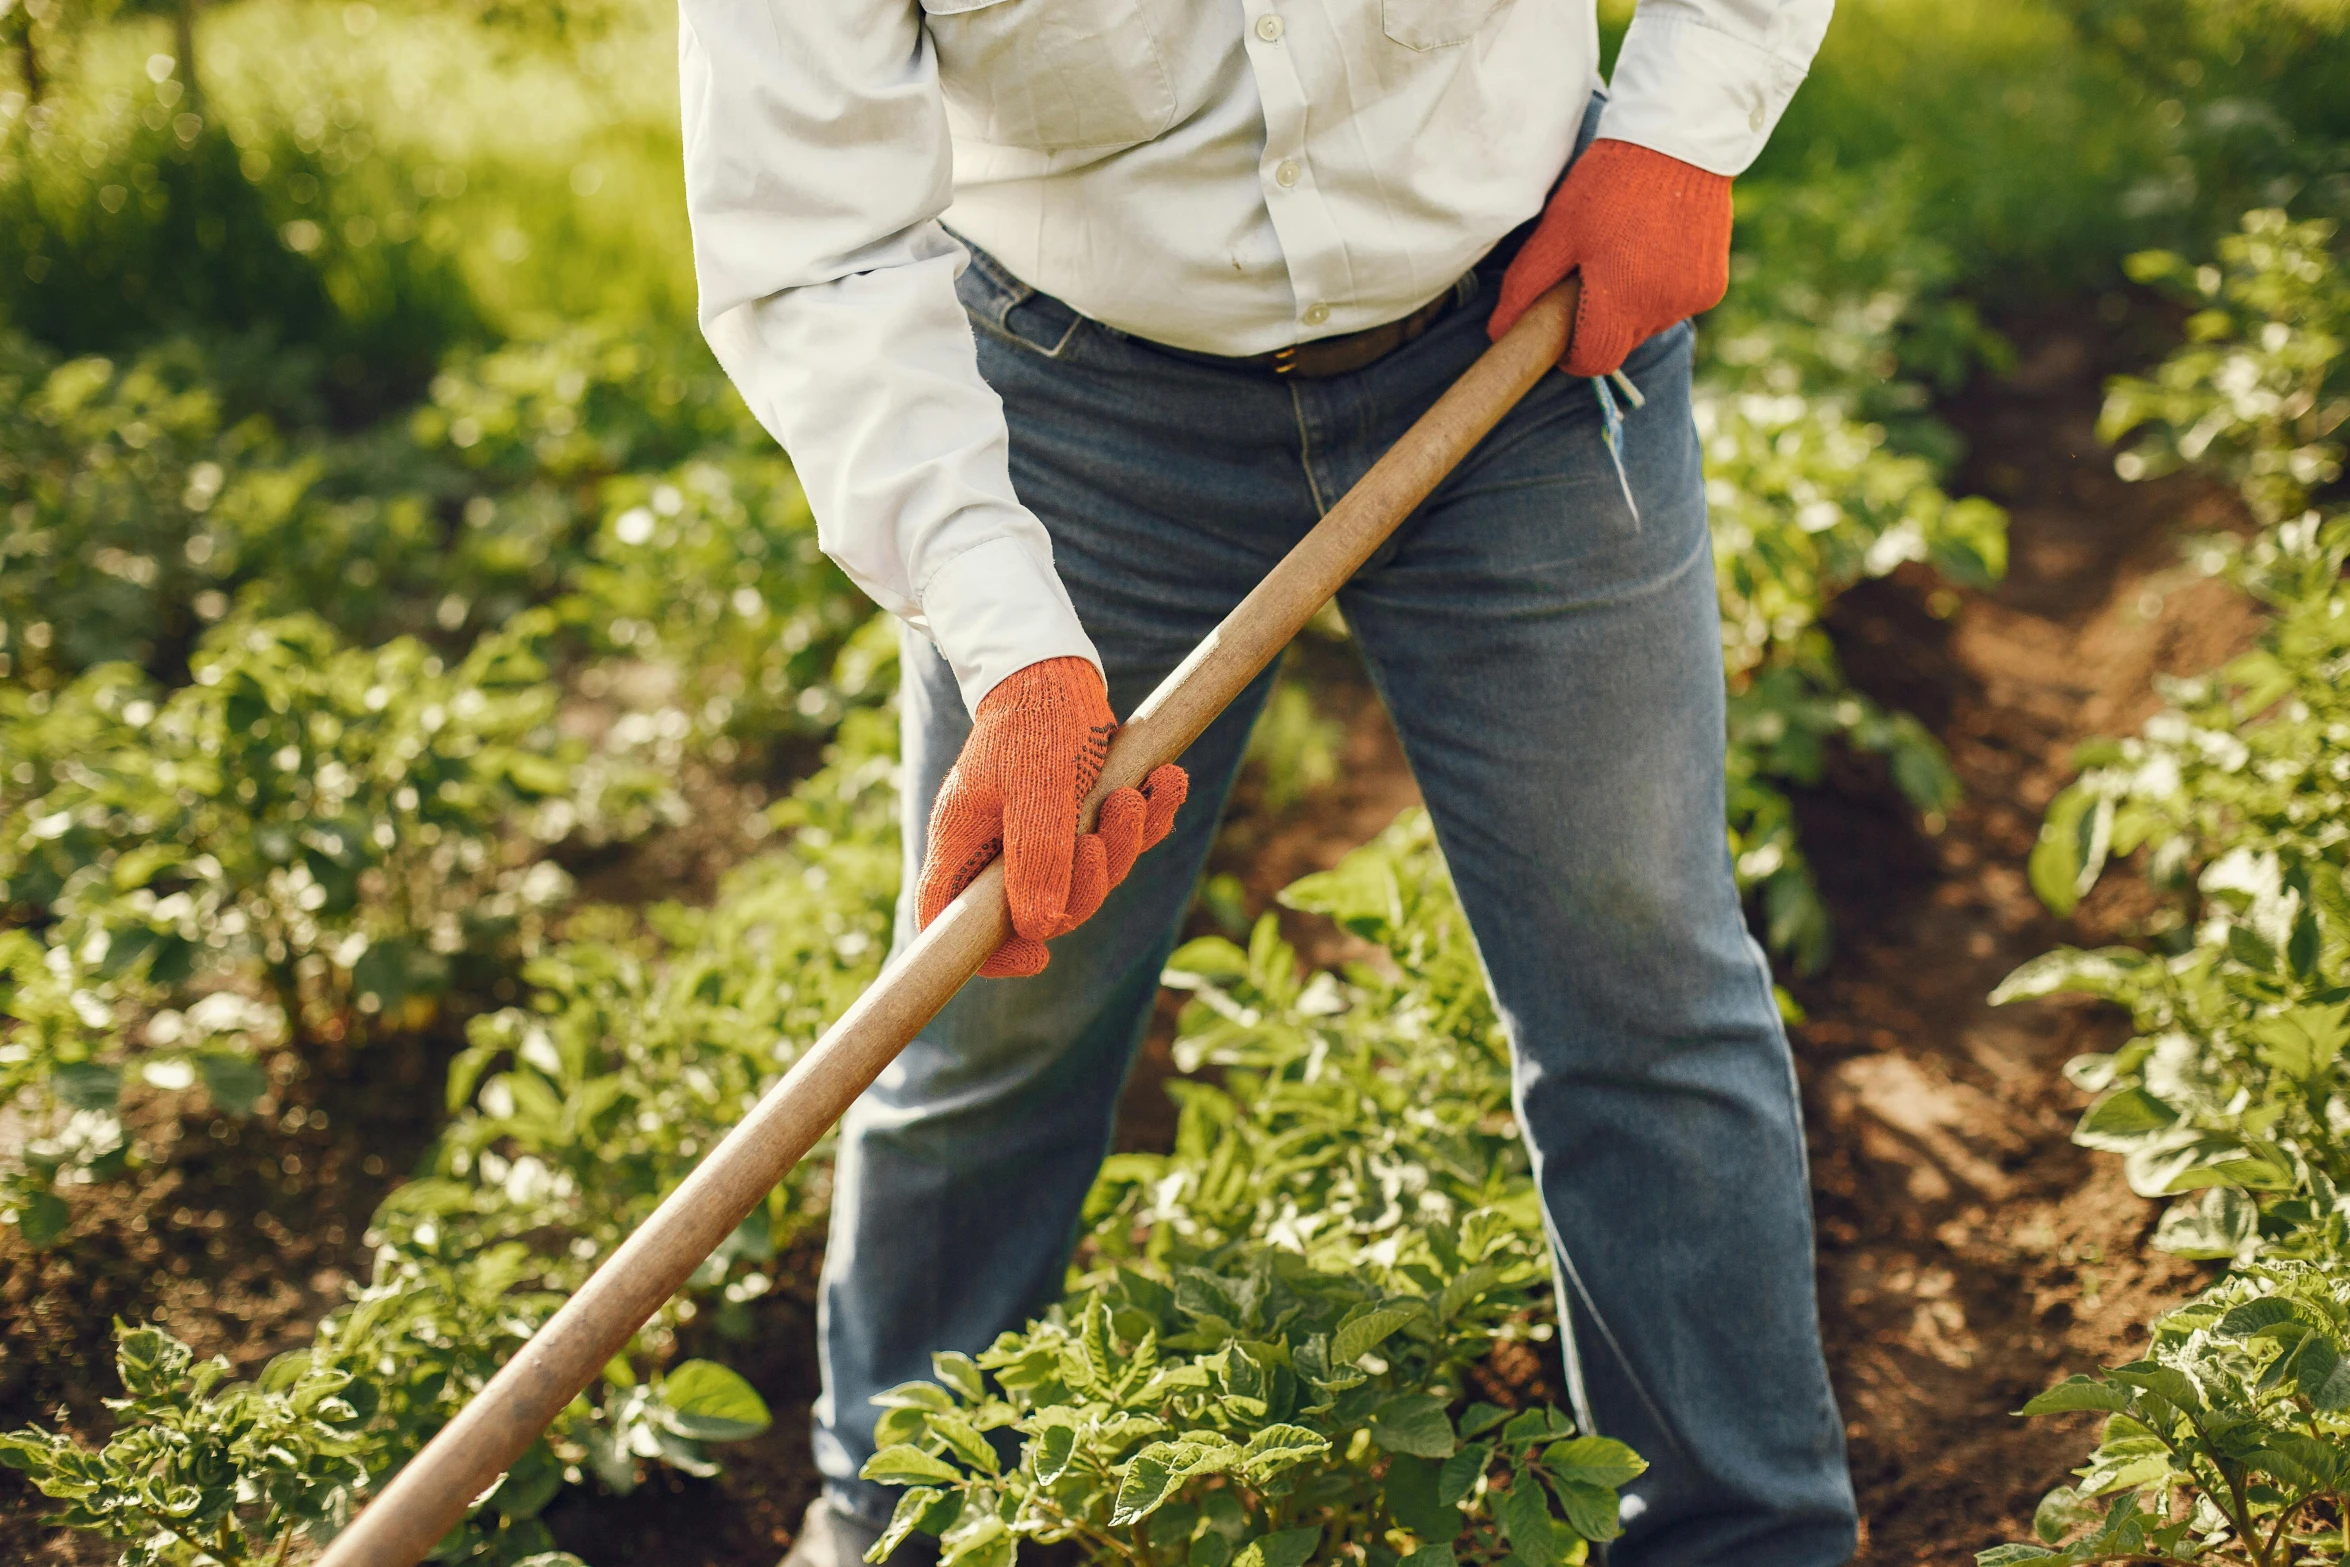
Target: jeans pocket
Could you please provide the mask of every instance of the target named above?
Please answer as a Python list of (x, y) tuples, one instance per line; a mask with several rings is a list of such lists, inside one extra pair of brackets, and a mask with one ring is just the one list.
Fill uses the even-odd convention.
[(1394, 42), (1419, 52), (1464, 43), (1476, 35), (1490, 20), (1509, 5), (1512, 0), (1381, 0), (1384, 34)]
[(962, 241), (972, 257), (956, 281), (957, 296), (976, 327), (1048, 358), (1060, 358), (1068, 351), (1084, 318), (1062, 301), (1038, 291), (1013, 277), (991, 255), (966, 241)]
[(956, 134), (995, 145), (1053, 151), (1077, 148), (1113, 149), (1152, 140), (1174, 122), (1176, 97), (1169, 71), (1139, 0), (921, 0), (927, 29), (937, 52), (942, 90)]

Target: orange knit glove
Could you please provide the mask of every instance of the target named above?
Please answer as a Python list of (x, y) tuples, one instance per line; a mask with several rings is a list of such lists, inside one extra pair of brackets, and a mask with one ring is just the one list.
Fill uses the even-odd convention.
[(1497, 340), (1536, 298), (1577, 270), (1582, 281), (1573, 334), (1559, 367), (1574, 377), (1610, 374), (1645, 339), (1716, 304), (1726, 292), (1732, 216), (1731, 180), (1636, 144), (1600, 138), (1573, 165), (1537, 225), (1507, 268), (1488, 331)]
[(925, 928), (1000, 852), (1006, 863), (1006, 887), (1014, 932), (977, 972), (984, 977), (1032, 976), (1048, 964), (1045, 943), (1090, 918), (1141, 853), (1164, 839), (1187, 792), (1187, 774), (1173, 763), (1156, 769), (1141, 788), (1119, 788), (1103, 801), (1093, 833), (1078, 832), (1079, 805), (1098, 780), (1117, 726), (1100, 673), (1085, 658), (1060, 657), (1025, 666), (998, 684), (978, 705), (971, 734), (935, 799), (917, 898), (919, 924)]

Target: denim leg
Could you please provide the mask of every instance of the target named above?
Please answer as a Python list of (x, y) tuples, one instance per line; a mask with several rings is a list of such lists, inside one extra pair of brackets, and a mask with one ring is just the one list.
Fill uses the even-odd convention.
[[(1613, 1567), (1823, 1567), (1850, 1557), (1855, 1510), (1817, 1329), (1809, 1191), (1792, 1066), (1761, 953), (1745, 931), (1723, 837), (1723, 700), (1715, 588), (1689, 387), (1689, 333), (1680, 328), (1642, 347), (1628, 367), (1647, 404), (1626, 416), (1621, 471), (1606, 449), (1592, 384), (1553, 374), (1538, 387), (1346, 592), (1341, 603), (1400, 731), (1479, 944), (1516, 1059), (1516, 1096), (1559, 1263), (1576, 1390), (1598, 1428), (1637, 1447), (1654, 1466), (1633, 1488)], [(1363, 418), (1359, 402), (1333, 403), (1333, 419)]]
[[(1144, 855), (1091, 921), (1052, 944), (1049, 968), (1031, 979), (972, 980), (858, 1102), (842, 1123), (818, 1316), (824, 1390), (814, 1410), (816, 1460), (833, 1504), (880, 1525), (897, 1493), (854, 1478), (873, 1448), (871, 1395), (929, 1374), (934, 1350), (977, 1351), (1058, 1299), (1085, 1195), (1110, 1145), (1117, 1102), (1253, 720), (1271, 684), (1270, 670), (1185, 753), (1191, 793), (1168, 840)], [(1023, 299), (981, 268), (965, 278), (986, 378), (1006, 403), (1015, 486), (1053, 535), (1057, 567), (1105, 662), (1113, 708), (1127, 714), (1315, 520), (1291, 402), (1279, 386), (1249, 382), (1250, 398), (1229, 395), (1225, 373), (1162, 356), (1061, 316), (1004, 321)], [(898, 911), (898, 943), (907, 941), (930, 804), (971, 727), (947, 664), (923, 637), (902, 641), (903, 833), (907, 871)]]
[[(1142, 858), (1092, 921), (1052, 944), (1051, 965), (1038, 977), (971, 981), (843, 1118), (827, 1249), (819, 1289), (819, 1339), (824, 1388), (814, 1411), (816, 1459), (832, 1503), (877, 1525), (886, 1521), (898, 1493), (854, 1478), (872, 1449), (873, 1394), (929, 1375), (933, 1350), (978, 1351), (1058, 1298), (1086, 1193), (1110, 1145), (1117, 1102), (1245, 740), (1262, 689), (1187, 753), (1194, 791), (1169, 838)], [(928, 808), (969, 727), (950, 668), (927, 641), (908, 633), (903, 682), (906, 878), (898, 909), (899, 944), (908, 939)]]

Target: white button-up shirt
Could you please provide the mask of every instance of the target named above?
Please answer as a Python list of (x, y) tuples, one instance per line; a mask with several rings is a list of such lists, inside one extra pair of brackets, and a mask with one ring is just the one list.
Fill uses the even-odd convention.
[[(1429, 302), (1542, 204), (1565, 162), (1599, 76), (1595, 0), (681, 0), (680, 52), (687, 189), (705, 334), (753, 412), (793, 458), (827, 552), (878, 602), (928, 634), (951, 662), (968, 705), (1026, 663), (1067, 654), (1099, 661), (1053, 569), (1048, 535), (1012, 490), (1001, 403), (983, 382), (952, 281), (966, 257), (941, 220), (997, 256), (1014, 276), (1096, 320), (1146, 339), (1216, 354), (1249, 354), (1387, 323)], [(1751, 163), (1810, 64), (1833, 0), (1640, 0), (1598, 130), (1728, 176)]]

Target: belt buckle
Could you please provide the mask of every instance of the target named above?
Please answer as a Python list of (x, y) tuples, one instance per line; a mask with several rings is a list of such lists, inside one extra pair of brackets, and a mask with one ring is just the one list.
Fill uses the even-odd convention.
[(1290, 374), (1294, 371), (1299, 348), (1297, 344), (1273, 351), (1272, 358), (1273, 371), (1278, 377)]

